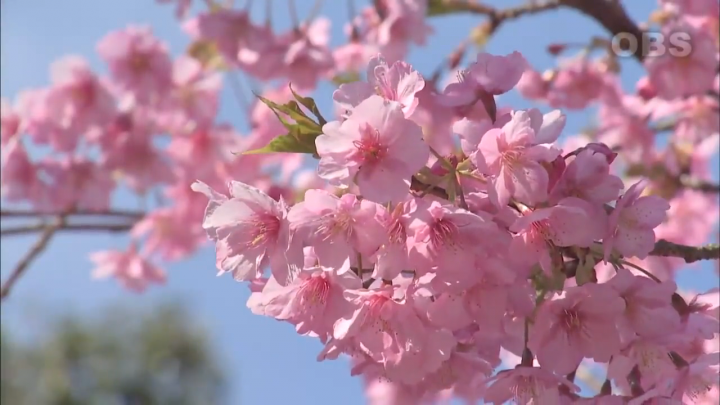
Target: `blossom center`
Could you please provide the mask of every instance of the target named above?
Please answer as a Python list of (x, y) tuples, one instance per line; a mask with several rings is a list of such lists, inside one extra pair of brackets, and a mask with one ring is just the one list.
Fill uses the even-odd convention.
[(456, 225), (452, 221), (445, 219), (438, 219), (432, 226), (430, 234), (430, 241), (433, 247), (437, 248), (445, 245), (454, 246), (456, 237), (458, 230)]
[(135, 53), (130, 56), (129, 61), (129, 65), (133, 72), (137, 73), (141, 73), (147, 71), (150, 66), (150, 61), (148, 56), (142, 53)]
[(565, 327), (567, 331), (572, 332), (578, 331), (582, 326), (582, 320), (577, 310), (571, 309), (565, 309), (562, 314), (562, 322)]
[(353, 142), (353, 144), (357, 151), (357, 157), (362, 164), (373, 164), (382, 160), (387, 154), (387, 147), (383, 145), (380, 139), (380, 131), (367, 124), (361, 130), (362, 134), (361, 139)]
[(302, 306), (311, 305), (309, 306), (323, 305), (326, 303), (330, 292), (330, 284), (328, 280), (321, 275), (315, 275), (304, 282), (300, 288), (299, 294), (300, 301)]
[(249, 245), (253, 247), (264, 245), (272, 241), (277, 239), (280, 228), (280, 222), (277, 217), (269, 214), (259, 214), (252, 220), (253, 224), (253, 231), (251, 240), (250, 240)]
[(320, 225), (315, 232), (315, 234), (321, 237), (322, 241), (326, 241), (330, 238), (344, 234), (344, 236), (348, 239), (353, 235), (353, 220), (350, 214), (346, 212), (339, 212), (326, 218)]

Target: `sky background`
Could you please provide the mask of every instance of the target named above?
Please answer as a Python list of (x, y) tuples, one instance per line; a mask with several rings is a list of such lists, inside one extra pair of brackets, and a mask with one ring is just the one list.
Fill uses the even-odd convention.
[[(247, 287), (227, 277), (215, 278), (214, 249), (208, 246), (188, 260), (166, 266), (169, 281), (165, 287), (151, 289), (142, 296), (128, 293), (112, 281), (100, 282), (90, 280), (89, 252), (111, 248), (125, 249), (127, 237), (103, 234), (81, 235), (61, 234), (32, 266), (13, 291), (9, 300), (2, 307), (2, 324), (17, 335), (30, 337), (41, 333), (46, 322), (58, 314), (72, 310), (90, 317), (110, 303), (122, 302), (142, 308), (150, 308), (159, 301), (178, 299), (190, 307), (203, 327), (207, 328), (229, 376), (232, 404), (250, 405), (291, 403), (296, 404), (365, 404), (361, 379), (350, 377), (348, 363), (343, 360), (319, 363), (315, 359), (322, 346), (315, 339), (297, 336), (291, 325), (251, 314), (245, 304), (249, 294)], [(83, 55), (99, 73), (106, 71), (95, 51), (96, 42), (109, 31), (123, 28), (130, 23), (151, 25), (156, 35), (167, 43), (174, 56), (182, 52), (190, 41), (180, 28), (172, 7), (159, 5), (151, 0), (4, 0), (2, 4), (0, 28), (2, 33), (0, 85), (2, 96), (12, 98), (22, 89), (49, 85), (49, 63), (67, 54)], [(552, 67), (555, 61), (544, 51), (549, 43), (568, 41), (577, 42), (606, 33), (595, 22), (571, 10), (558, 10), (524, 18), (504, 25), (490, 41), (486, 51), (504, 55), (518, 49), (538, 70)], [(421, 72), (430, 74), (442, 58), (481, 21), (481, 17), (466, 15), (431, 19), (435, 32), (426, 47), (412, 49), (408, 62)], [(1, 269), (3, 280), (37, 235), (11, 237), (1, 242)], [(348, 17), (346, 1), (325, 1), (321, 13), (332, 21), (332, 45), (336, 46), (344, 41), (343, 27)], [(703, 292), (718, 282), (709, 265), (703, 264), (680, 274), (680, 286)], [(219, 121), (229, 122), (246, 133), (247, 125), (227, 85), (223, 93)], [(634, 59), (623, 60), (623, 86), (631, 90), (643, 71)], [(654, 0), (624, 1), (634, 19), (644, 20), (657, 4)], [(590, 121), (592, 110), (570, 114), (565, 134), (575, 134)], [(331, 86), (325, 83), (314, 95), (325, 116), (331, 115)], [(276, 0), (272, 19), (279, 28), (289, 28), (286, 0)], [(499, 104), (523, 108), (532, 106), (510, 92)], [(304, 17), (313, 4), (310, 0), (297, 0), (299, 16)], [(522, 1), (500, 0), (485, 3), (501, 7), (518, 6)], [(264, 1), (255, 1), (255, 18), (262, 21)], [(119, 195), (116, 200), (118, 206), (133, 205), (127, 196)], [(369, 2), (355, 0), (357, 10)]]

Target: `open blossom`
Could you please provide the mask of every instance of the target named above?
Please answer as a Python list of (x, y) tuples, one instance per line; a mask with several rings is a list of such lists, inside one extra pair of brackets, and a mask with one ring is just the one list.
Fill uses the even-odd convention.
[(547, 94), (547, 99), (550, 106), (554, 108), (563, 108), (571, 110), (583, 109), (590, 103), (598, 99), (606, 85), (603, 73), (596, 64), (584, 58), (577, 58), (566, 62), (561, 67), (552, 77), (550, 88)]
[[(682, 18), (673, 21), (664, 26), (662, 32), (666, 39), (676, 32), (682, 33), (690, 42), (682, 42), (683, 47), (675, 52), (664, 52), (656, 57), (646, 58), (644, 62), (648, 71), (648, 76), (659, 96), (667, 100), (703, 93), (711, 89), (717, 74), (718, 52), (716, 40), (705, 30), (699, 27), (695, 20), (687, 18)], [(683, 54), (676, 56), (677, 52)]]
[(625, 304), (620, 296), (611, 288), (605, 285), (593, 284), (586, 284), (581, 287), (566, 288), (564, 292), (557, 294), (550, 300), (543, 303), (540, 307), (531, 332), (528, 346), (536, 356), (541, 367), (563, 375), (567, 374), (575, 370), (584, 357), (591, 358), (598, 362), (608, 362), (611, 356), (619, 351), (621, 344), (619, 333), (615, 324), (625, 309)]
[(130, 26), (125, 29), (112, 32), (105, 36), (97, 45), (98, 52), (108, 65), (113, 82), (123, 90), (134, 94), (142, 101), (148, 101), (151, 96), (159, 96), (171, 86), (172, 63), (166, 45), (156, 38), (149, 27), (135, 26)]
[(343, 84), (332, 94), (336, 109), (344, 120), (352, 114), (353, 108), (372, 95), (377, 94), (388, 100), (398, 102), (402, 107), (405, 117), (409, 118), (413, 113), (419, 102), (416, 94), (424, 88), (425, 84), (422, 75), (405, 62), (399, 61), (389, 65), (380, 54), (369, 60), (367, 71), (367, 82), (359, 81)]
[(577, 392), (581, 389), (563, 377), (558, 376), (543, 368), (519, 366), (514, 369), (501, 371), (495, 376), (487, 380), (486, 384), (492, 383), (483, 394), (485, 402), (496, 405), (506, 404), (509, 400), (519, 405), (536, 404), (561, 404), (559, 387), (565, 387), (572, 392)]
[(351, 312), (354, 307), (343, 297), (344, 291), (357, 289), (361, 288), (361, 280), (351, 271), (346, 267), (334, 269), (313, 266), (300, 271), (292, 282), (286, 286), (282, 286), (271, 277), (260, 292), (253, 293), (258, 295), (256, 301), (247, 304), (251, 309), (280, 320), (286, 320), (296, 325), (297, 333), (302, 334), (308, 334), (319, 337), (324, 344), (332, 334), (335, 321)]
[(523, 214), (509, 229), (516, 233), (513, 242), (513, 251), (518, 253), (521, 259), (530, 264), (539, 263), (544, 271), (548, 274), (552, 273), (551, 249), (570, 246), (587, 247), (591, 246), (594, 240), (602, 237), (604, 221), (595, 216), (599, 213), (594, 211), (592, 205), (580, 199), (569, 197), (559, 201), (554, 207), (532, 210), (526, 209)]
[(386, 232), (382, 224), (377, 217), (378, 212), (382, 207), (367, 200), (359, 200), (354, 194), (345, 194), (340, 198), (322, 190), (307, 190), (304, 201), (294, 205), (287, 216), (296, 239), (314, 247), (320, 265), (328, 267), (340, 267), (349, 257), (352, 264), (356, 264), (356, 258), (358, 254), (368, 256), (375, 252), (384, 241)]
[(389, 201), (401, 201), (409, 193), (411, 177), (426, 164), (429, 158), (429, 148), (422, 140), (422, 130), (413, 122), (405, 118), (400, 105), (396, 102), (388, 101), (379, 96), (372, 96), (354, 108), (352, 116), (343, 122), (335, 121), (323, 125), (323, 134), (316, 138), (317, 153), (321, 158), (317, 171), (321, 177), (336, 185), (349, 186), (353, 180), (357, 183), (360, 194), (369, 200), (381, 203)]
[(492, 128), (482, 137), (477, 151), (473, 156), (475, 164), (482, 173), (494, 176), (490, 195), (498, 206), (506, 205), (513, 197), (525, 203), (532, 204), (545, 201), (550, 177), (540, 162), (551, 162), (559, 155), (560, 150), (547, 144), (557, 139), (565, 123), (565, 116), (558, 111), (552, 112), (543, 116), (536, 110), (514, 112), (510, 121), (500, 129)]
[(221, 195), (199, 181), (192, 185), (193, 190), (204, 194), (210, 199), (204, 216), (203, 227), (218, 246), (218, 267), (221, 273), (232, 272), (235, 279), (242, 281), (254, 279), (260, 277), (264, 267), (268, 265), (276, 280), (283, 285), (288, 283), (293, 276), (294, 270), (290, 270), (286, 253), (290, 238), (289, 224), (287, 220), (288, 210), (284, 202), (274, 200), (256, 188), (243, 183), (231, 182), (229, 186), (230, 197)]
[(587, 148), (580, 151), (567, 165), (558, 181), (552, 189), (549, 200), (556, 202), (566, 197), (576, 197), (594, 204), (604, 204), (616, 200), (624, 186), (620, 178), (611, 174), (608, 160), (605, 154)]
[(127, 289), (137, 292), (142, 292), (151, 284), (164, 284), (166, 279), (165, 272), (150, 262), (142, 255), (138, 253), (135, 245), (131, 245), (127, 251), (110, 250), (93, 253), (90, 258), (96, 266), (93, 272), (93, 277), (98, 278), (114, 277)]
[(77, 157), (73, 158), (68, 157), (61, 160), (44, 160), (39, 163), (39, 167), (49, 179), (48, 191), (54, 197), (45, 204), (59, 211), (70, 209), (85, 209), (101, 211), (110, 208), (111, 195), (117, 185), (108, 171), (104, 170), (94, 162), (85, 158)]
[(385, 375), (389, 380), (411, 384), (420, 382), (425, 375), (436, 370), (448, 359), (452, 348), (456, 342), (451, 332), (433, 327), (421, 318), (415, 308), (412, 291), (408, 291), (402, 301), (392, 300), (393, 288), (385, 287), (379, 290), (369, 291), (358, 290), (346, 292), (348, 298), (355, 306), (354, 312), (336, 323), (334, 329), (334, 338), (340, 341), (352, 339), (363, 353), (383, 366)]
[(617, 200), (614, 210), (610, 216), (607, 234), (603, 240), (604, 258), (606, 262), (614, 251), (628, 257), (634, 256), (643, 260), (654, 247), (655, 237), (653, 229), (662, 223), (666, 218), (666, 213), (670, 206), (664, 199), (656, 196), (641, 196), (646, 184), (638, 182), (629, 188), (626, 193)]
[[(283, 49), (280, 70), (288, 79), (294, 85), (301, 88), (314, 88), (318, 80), (325, 74), (333, 68), (334, 60), (328, 46), (330, 38), (330, 19), (318, 17), (308, 24), (304, 24), (298, 29), (293, 29), (286, 34), (278, 38), (279, 47)], [(266, 56), (261, 54), (261, 58)]]
[(680, 318), (677, 312), (671, 305), (672, 296), (676, 289), (675, 283), (671, 281), (658, 283), (646, 277), (633, 275), (629, 270), (619, 268), (617, 274), (606, 284), (616, 290), (620, 297), (624, 299), (626, 306), (623, 321), (618, 323), (621, 329), (625, 332), (635, 333), (643, 337), (657, 337), (666, 335), (680, 328)]

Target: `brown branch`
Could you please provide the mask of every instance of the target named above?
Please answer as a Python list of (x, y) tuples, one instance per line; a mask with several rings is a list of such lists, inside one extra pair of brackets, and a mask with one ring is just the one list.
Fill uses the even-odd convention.
[[(67, 231), (78, 232), (102, 232), (102, 231), (114, 233), (115, 232), (124, 232), (129, 230), (136, 224), (134, 223), (118, 224), (65, 224), (57, 229), (56, 232), (63, 232)], [(0, 236), (9, 236), (20, 235), (39, 232), (45, 229), (46, 225), (41, 223), (39, 224), (4, 228), (0, 230)]]
[(2, 285), (0, 292), (0, 300), (4, 300), (9, 294), (13, 287), (28, 268), (34, 259), (46, 248), (57, 229), (63, 226), (65, 222), (65, 217), (62, 214), (55, 219), (54, 223), (46, 226), (44, 231), (36, 242), (31, 247), (29, 250), (16, 266), (6, 281)]
[[(616, 0), (556, 0), (536, 1), (524, 5), (501, 10), (469, 0), (430, 0), (428, 8), (428, 15), (437, 15), (466, 12), (490, 17), (490, 26), (487, 33), (492, 34), (505, 21), (540, 12), (565, 7), (572, 8), (590, 17), (596, 21), (614, 36), (620, 34), (629, 34), (636, 38), (638, 44), (642, 43), (643, 32), (629, 16), (620, 2)], [(637, 46), (634, 55), (637, 60), (642, 62), (644, 58), (643, 47)]]
[(648, 254), (653, 256), (672, 257), (682, 258), (687, 263), (691, 263), (702, 260), (720, 260), (720, 245), (716, 244), (710, 244), (697, 247), (684, 245), (673, 243), (663, 239), (659, 239), (655, 244), (655, 248)]
[[(80, 209), (64, 214), (66, 216), (112, 216), (117, 217), (140, 218), (144, 216), (145, 212), (141, 211), (117, 209), (111, 210), (104, 210), (100, 211), (88, 210), (84, 210)], [(15, 218), (38, 217), (53, 216), (55, 217), (63, 214), (59, 212), (48, 212), (26, 209), (4, 209), (0, 211), (0, 217)]]
[[(562, 5), (576, 10), (592, 18), (601, 25), (614, 36), (621, 34), (629, 34), (636, 38), (637, 44), (643, 44), (643, 32), (637, 25), (628, 15), (620, 1), (614, 0), (559, 0)], [(644, 58), (643, 50), (643, 46), (635, 46), (634, 56), (638, 61), (642, 62)]]

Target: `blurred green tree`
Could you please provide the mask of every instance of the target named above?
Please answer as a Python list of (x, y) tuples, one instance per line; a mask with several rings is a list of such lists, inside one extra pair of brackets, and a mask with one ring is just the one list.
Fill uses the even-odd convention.
[(194, 324), (191, 317), (183, 307), (175, 304), (163, 304), (146, 314), (122, 308), (109, 309), (100, 319), (85, 319), (72, 315), (65, 316), (51, 326), (43, 337), (32, 342), (21, 342), (3, 329), (0, 333), (1, 376), (0, 381), (0, 402), (4, 405), (211, 405), (225, 403), (225, 379), (212, 351), (206, 333)]

